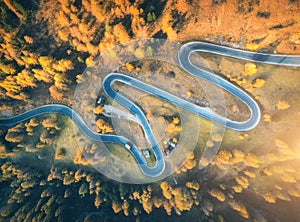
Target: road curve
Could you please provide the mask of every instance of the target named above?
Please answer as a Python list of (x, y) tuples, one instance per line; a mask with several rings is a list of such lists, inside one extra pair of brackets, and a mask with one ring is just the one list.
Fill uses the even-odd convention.
[[(193, 52), (205, 52), (239, 59), (276, 65), (293, 66), (300, 66), (300, 56), (282, 55), (275, 55), (252, 52), (240, 50), (214, 44), (202, 42), (191, 42), (184, 45), (179, 49), (178, 56), (179, 63), (182, 68), (186, 71), (192, 75), (205, 80), (220, 87), (233, 95), (245, 104), (250, 110), (250, 118), (244, 122), (240, 122), (234, 121), (212, 113), (209, 115), (204, 117), (210, 120), (222, 125), (225, 123), (227, 128), (239, 131), (245, 131), (253, 129), (259, 122), (261, 117), (261, 113), (258, 104), (245, 92), (236, 86), (220, 77), (208, 71), (196, 66), (192, 64), (190, 57)], [(197, 113), (201, 116), (203, 116), (202, 113)]]
[(149, 177), (158, 177), (164, 172), (165, 166), (165, 162), (160, 148), (154, 136), (150, 125), (141, 109), (135, 104), (114, 90), (112, 84), (117, 81), (126, 84), (171, 103), (175, 105), (190, 111), (198, 115), (234, 130), (243, 131), (249, 130), (253, 128), (259, 123), (260, 117), (260, 112), (259, 107), (255, 101), (246, 93), (236, 86), (218, 76), (192, 64), (190, 60), (190, 56), (193, 52), (198, 51), (206, 52), (257, 62), (267, 63), (277, 65), (296, 66), (300, 66), (300, 56), (271, 55), (244, 51), (202, 42), (192, 42), (184, 45), (179, 49), (178, 56), (179, 63), (183, 69), (192, 75), (203, 79), (222, 88), (235, 96), (249, 107), (251, 114), (250, 118), (243, 122), (239, 122), (228, 119), (213, 112), (208, 108), (200, 107), (160, 89), (128, 76), (118, 73), (112, 73), (106, 76), (102, 83), (102, 88), (107, 95), (126, 108), (138, 118), (147, 140), (151, 146), (156, 159), (155, 166), (149, 166), (139, 149), (128, 139), (119, 135), (103, 134), (97, 133), (90, 129), (81, 117), (73, 110), (65, 105), (57, 104), (52, 104), (41, 106), (12, 117), (0, 119), (0, 127), (12, 127), (15, 125), (38, 115), (49, 113), (58, 113), (63, 114), (71, 118), (75, 123), (83, 134), (90, 139), (96, 141), (101, 141), (105, 143), (114, 143), (123, 146), (130, 144), (129, 150), (134, 157), (142, 173)]

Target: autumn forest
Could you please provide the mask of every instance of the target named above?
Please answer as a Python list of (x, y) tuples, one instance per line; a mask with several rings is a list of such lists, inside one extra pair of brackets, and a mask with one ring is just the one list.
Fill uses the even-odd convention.
[[(120, 161), (124, 161), (124, 167), (116, 167), (119, 162), (106, 156), (99, 158), (102, 144), (93, 143), (81, 133), (67, 116), (51, 113), (34, 117), (11, 127), (0, 127), (0, 221), (204, 221), (253, 221), (257, 222), (278, 221), (297, 221), (300, 216), (298, 209), (300, 202), (300, 142), (299, 138), (300, 114), (300, 70), (296, 67), (281, 67), (202, 53), (197, 53), (204, 63), (218, 75), (242, 89), (259, 103), (262, 117), (258, 126), (250, 131), (242, 132), (226, 129), (212, 131), (213, 123), (179, 109), (170, 103), (117, 84), (115, 88), (122, 91), (142, 109), (162, 147), (168, 144), (166, 150), (180, 156), (164, 155), (173, 173), (161, 180), (147, 182), (134, 163), (134, 158), (125, 150), (113, 145), (107, 145), (107, 150)], [(76, 103), (74, 94), (82, 95), (83, 118), (94, 120), (87, 124), (96, 132), (104, 134), (121, 134), (135, 142), (143, 152), (147, 149), (143, 132), (132, 115), (130, 121), (112, 119), (107, 110), (113, 106), (122, 114), (123, 108), (115, 104), (107, 97), (77, 86), (88, 81), (97, 82), (99, 77), (93, 72), (87, 71), (89, 66), (95, 68), (95, 61), (101, 54), (108, 53), (117, 60), (117, 56), (109, 49), (139, 39), (162, 39), (175, 42), (203, 41), (256, 52), (300, 55), (300, 2), (296, 0), (280, 0), (273, 3), (266, 0), (203, 0), (153, 0), (60, 0), (56, 1), (38, 0), (29, 1), (15, 0), (2, 0), (0, 6), (0, 118), (10, 117), (42, 105), (57, 103), (71, 107)], [(200, 86), (181, 69), (162, 62), (143, 59), (152, 55), (158, 50), (169, 50), (168, 46), (156, 44), (157, 48), (141, 44), (134, 48), (129, 47), (134, 57), (140, 60), (122, 64), (116, 70), (149, 83), (154, 80), (156, 85), (200, 106), (208, 106), (209, 100)], [(224, 91), (227, 115), (238, 120), (247, 118), (250, 114), (243, 104)], [(215, 149), (219, 150), (211, 160), (203, 156), (204, 150)], [(142, 178), (140, 183), (122, 183), (127, 178)], [(117, 180), (99, 172), (98, 165), (109, 174), (116, 175)], [(151, 150), (146, 163), (153, 165), (155, 159)], [(152, 73), (151, 78), (144, 73)], [(196, 145), (191, 149), (193, 140)]]

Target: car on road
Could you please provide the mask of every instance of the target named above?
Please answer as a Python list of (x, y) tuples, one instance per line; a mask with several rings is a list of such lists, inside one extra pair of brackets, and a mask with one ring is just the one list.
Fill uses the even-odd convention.
[(164, 150), (165, 155), (167, 156), (176, 148), (177, 144), (177, 142), (178, 138), (173, 138), (168, 141), (166, 141), (163, 143), (167, 146), (166, 147)]
[(105, 97), (101, 95), (102, 96), (98, 96), (100, 97), (98, 98), (96, 103), (101, 106), (103, 106), (105, 102)]
[(132, 144), (128, 143), (126, 143), (125, 146), (126, 149), (130, 150), (132, 148)]

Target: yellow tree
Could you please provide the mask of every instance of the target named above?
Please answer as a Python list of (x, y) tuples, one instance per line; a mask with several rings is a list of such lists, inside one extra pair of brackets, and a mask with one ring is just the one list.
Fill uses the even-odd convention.
[(55, 73), (53, 70), (54, 59), (50, 57), (46, 56), (40, 56), (38, 59), (39, 64), (42, 66), (43, 70), (44, 70), (52, 74)]
[(237, 202), (234, 200), (229, 200), (229, 202), (228, 202), (232, 209), (236, 210), (241, 216), (247, 219), (248, 217), (249, 219), (249, 215), (248, 212), (246, 208), (242, 203), (238, 202)]
[(53, 64), (53, 67), (56, 71), (63, 72), (63, 73), (69, 70), (72, 70), (74, 68), (71, 60), (66, 59), (62, 59), (60, 60), (56, 63)]
[(106, 14), (105, 9), (104, 7), (100, 5), (100, 1), (98, 0), (91, 0), (90, 2), (90, 6), (91, 12), (96, 18), (99, 23), (101, 23), (105, 20)]
[(7, 65), (1, 62), (0, 63), (0, 70), (5, 73), (8, 74), (13, 74), (17, 71), (16, 70), (13, 66), (13, 64), (7, 64)]
[(24, 38), (25, 42), (29, 44), (32, 44), (33, 43), (33, 39), (29, 36), (25, 35)]
[(250, 63), (246, 63), (244, 67), (244, 71), (243, 71), (245, 75), (251, 75), (256, 74), (257, 70), (256, 65), (254, 63), (248, 62)]
[(32, 69), (33, 73), (34, 73), (34, 77), (39, 81), (42, 81), (46, 83), (50, 83), (53, 82), (53, 75), (52, 75), (46, 71), (41, 69)]
[(180, 14), (186, 13), (188, 10), (188, 5), (187, 0), (177, 0), (175, 6), (177, 10)]
[(53, 85), (49, 87), (49, 91), (52, 98), (56, 100), (62, 100), (64, 95), (60, 92), (59, 92), (55, 86), (56, 85)]
[(213, 189), (208, 192), (209, 194), (217, 199), (222, 202), (225, 201), (226, 198), (225, 197), (224, 193), (221, 191), (217, 189)]
[(160, 208), (161, 207), (163, 203), (162, 199), (155, 197), (153, 199), (153, 203), (156, 208)]
[(130, 38), (124, 26), (120, 23), (116, 25), (113, 28), (113, 33), (118, 42), (121, 42), (119, 43), (123, 44), (127, 42), (130, 41)]
[(14, 3), (13, 5), (10, 0), (3, 0), (3, 2), (7, 7), (10, 10), (22, 21), (24, 21), (26, 18), (27, 17), (23, 15), (15, 6), (16, 4), (18, 7), (22, 7), (22, 6), (15, 2)]
[(149, 200), (145, 201), (142, 201), (142, 204), (143, 208), (147, 214), (150, 214), (152, 211), (153, 203)]
[(96, 121), (97, 131), (100, 133), (106, 134), (107, 133), (112, 133), (113, 131), (112, 127), (102, 119), (99, 119)]
[(57, 125), (57, 119), (54, 117), (50, 118), (48, 118), (43, 120), (42, 123), (43, 127), (47, 129), (48, 130), (50, 130), (52, 128), (56, 128), (54, 129), (58, 130), (62, 129)]
[(21, 86), (18, 84), (17, 83), (14, 77), (12, 76), (7, 76), (5, 79), (0, 82), (0, 87), (4, 88), (6, 91), (14, 94), (18, 94), (21, 90)]
[(167, 214), (167, 215), (171, 215), (172, 210), (172, 206), (170, 205), (169, 201), (164, 201), (163, 206)]
[(58, 73), (54, 75), (54, 84), (57, 89), (62, 90), (67, 90), (67, 84), (69, 81), (65, 75), (63, 74), (58, 74)]
[(285, 110), (289, 108), (291, 106), (285, 101), (280, 101), (282, 100), (278, 101), (277, 105), (276, 103), (276, 108), (279, 110)]
[(36, 84), (34, 82), (34, 76), (27, 70), (22, 70), (16, 77), (16, 83), (22, 87), (22, 88), (29, 87), (36, 87)]
[(257, 88), (261, 88), (260, 87), (264, 86), (265, 82), (265, 80), (261, 79), (256, 79), (254, 83), (253, 82), (253, 87)]
[(99, 208), (101, 204), (101, 200), (99, 196), (100, 195), (96, 195), (96, 197), (94, 203), (95, 207), (98, 209)]
[(175, 30), (173, 30), (172, 25), (172, 20), (173, 20), (171, 15), (170, 12), (167, 12), (167, 13), (163, 15), (162, 20), (162, 26), (161, 28), (163, 32), (167, 34), (169, 40), (176, 40), (177, 38), (177, 34)]
[(197, 191), (198, 191), (200, 187), (199, 184), (200, 183), (194, 182), (187, 182), (186, 185), (187, 188), (193, 189)]

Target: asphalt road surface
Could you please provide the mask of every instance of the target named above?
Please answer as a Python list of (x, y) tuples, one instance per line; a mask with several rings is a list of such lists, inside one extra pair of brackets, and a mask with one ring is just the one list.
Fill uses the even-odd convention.
[(193, 64), (190, 59), (191, 54), (198, 51), (221, 55), (251, 61), (276, 65), (295, 66), (300, 66), (300, 56), (274, 55), (250, 52), (202, 42), (191, 42), (182, 46), (178, 52), (178, 57), (179, 63), (184, 70), (192, 75), (205, 80), (227, 91), (247, 105), (251, 114), (249, 119), (243, 122), (234, 121), (226, 118), (215, 113), (209, 108), (198, 106), (160, 89), (128, 76), (118, 73), (112, 73), (106, 76), (102, 84), (103, 89), (106, 94), (121, 105), (130, 111), (139, 121), (147, 140), (151, 147), (156, 159), (154, 166), (149, 166), (139, 148), (125, 137), (117, 135), (97, 133), (90, 129), (82, 118), (73, 110), (69, 107), (59, 104), (52, 104), (41, 106), (18, 115), (12, 117), (0, 119), (0, 127), (12, 127), (15, 125), (38, 115), (49, 113), (59, 113), (70, 117), (76, 124), (84, 135), (91, 140), (118, 144), (129, 150), (134, 157), (139, 167), (143, 174), (149, 177), (159, 177), (164, 171), (165, 167), (165, 163), (163, 155), (150, 126), (143, 112), (137, 105), (126, 98), (113, 89), (112, 84), (115, 82), (121, 82), (143, 91), (203, 117), (216, 123), (237, 131), (245, 131), (253, 129), (259, 123), (261, 116), (259, 106), (253, 98), (241, 89), (218, 76)]

